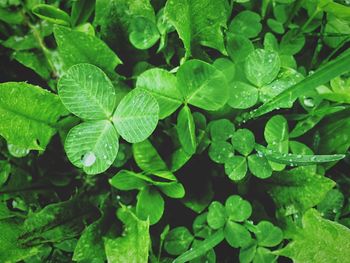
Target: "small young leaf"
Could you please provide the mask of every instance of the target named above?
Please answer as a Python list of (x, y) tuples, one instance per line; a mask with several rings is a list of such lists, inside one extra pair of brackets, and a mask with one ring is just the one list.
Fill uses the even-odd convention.
[(156, 184), (160, 191), (161, 191), (166, 195), (171, 198), (183, 198), (185, 195), (185, 190), (182, 184), (178, 182), (170, 182), (168, 183), (163, 183), (158, 185)]
[(132, 148), (133, 152), (133, 155), (136, 163), (143, 171), (151, 173), (158, 171), (168, 171), (168, 168), (166, 164), (161, 157), (155, 148), (149, 140), (145, 140), (141, 142), (133, 144)]
[(171, 255), (179, 255), (185, 252), (189, 248), (191, 244), (194, 239), (193, 235), (190, 232), (186, 227), (179, 227), (172, 229), (166, 236), (164, 244), (164, 249)]
[(176, 126), (178, 137), (180, 141), (182, 147), (187, 154), (191, 155), (195, 153), (197, 145), (195, 131), (195, 126), (193, 118), (189, 107), (188, 106), (184, 106), (180, 112), (179, 112), (177, 120), (177, 126)]
[(255, 155), (250, 155), (248, 158), (248, 167), (252, 174), (259, 178), (264, 179), (265, 179), (271, 176), (272, 174), (272, 169), (269, 163), (266, 158), (257, 154), (253, 154)]
[(235, 248), (241, 247), (245, 247), (246, 246), (251, 242), (252, 238), (249, 232), (243, 225), (236, 223), (232, 221), (227, 221), (225, 228), (224, 227), (225, 238), (229, 245)]
[(210, 122), (210, 133), (212, 141), (225, 141), (232, 137), (233, 133), (234, 135), (235, 128), (233, 123), (227, 119), (221, 119), (217, 120)]
[(263, 247), (258, 247), (256, 251), (255, 257), (254, 258), (253, 263), (262, 263), (269, 262), (273, 263), (276, 262), (277, 257), (268, 249)]
[(252, 42), (247, 38), (243, 36), (234, 34), (228, 34), (227, 37), (227, 51), (231, 59), (236, 63), (244, 61), (247, 57), (248, 55), (254, 51), (254, 46)]
[(269, 247), (273, 247), (279, 244), (283, 239), (283, 233), (281, 229), (273, 225), (271, 222), (267, 221), (262, 221), (258, 223), (254, 232), (256, 236), (257, 240), (259, 246)]
[(240, 12), (238, 15), (235, 16), (230, 25), (228, 31), (230, 33), (239, 34), (237, 35), (242, 35), (248, 38), (253, 38), (257, 36), (260, 32), (262, 30), (262, 26), (260, 22), (261, 21), (261, 17), (256, 13), (248, 10)]
[(238, 129), (233, 135), (231, 139), (233, 147), (236, 150), (241, 154), (245, 156), (249, 155), (253, 150), (255, 146), (255, 139), (254, 135), (250, 130), (246, 129)]
[(225, 207), (219, 202), (215, 201), (213, 202), (212, 202), (208, 209), (207, 221), (209, 226), (214, 229), (219, 229), (219, 228), (223, 227), (226, 221), (226, 216)]
[(225, 141), (216, 141), (218, 142), (214, 142), (210, 145), (208, 153), (210, 158), (215, 162), (218, 163), (226, 163), (230, 157), (231, 158), (232, 158), (234, 154), (234, 150), (231, 144)]
[(137, 48), (140, 49), (147, 49), (153, 46), (158, 40), (160, 36), (156, 25), (155, 22), (145, 17), (141, 16), (132, 17), (129, 28), (130, 32), (129, 37), (130, 42)]
[(158, 122), (159, 117), (159, 107), (157, 102), (155, 98), (150, 94), (146, 91), (139, 89), (135, 89), (130, 92), (122, 99), (117, 108), (113, 116), (113, 123), (117, 130), (120, 135), (127, 141), (131, 143), (135, 143), (140, 142), (144, 140), (152, 134), (156, 127)]
[(142, 177), (135, 173), (130, 171), (125, 170), (121, 170), (109, 180), (109, 183), (114, 187), (118, 189), (126, 191), (129, 190), (140, 189), (146, 186), (148, 184), (147, 183)]
[(256, 253), (257, 245), (255, 240), (252, 240), (250, 243), (240, 249), (239, 256), (240, 263), (248, 263), (252, 262)]
[(136, 214), (140, 219), (145, 220), (149, 219), (150, 225), (156, 224), (161, 218), (163, 214), (164, 210), (164, 200), (160, 193), (153, 187), (145, 187), (138, 193), (137, 197)]
[(70, 23), (70, 18), (68, 14), (62, 10), (58, 8), (51, 5), (43, 4), (39, 4), (35, 6), (34, 6), (32, 10), (33, 13), (37, 16), (42, 19), (55, 24), (66, 26), (70, 26), (71, 22)]
[(245, 157), (241, 156), (232, 156), (234, 157), (230, 157), (225, 163), (225, 172), (231, 180), (236, 181), (242, 180), (246, 175), (247, 171), (247, 162)]
[(252, 208), (249, 202), (241, 198), (240, 196), (236, 195), (231, 195), (233, 196), (228, 197), (225, 203), (225, 207), (227, 215), (228, 215), (229, 219), (238, 222), (242, 222), (246, 220), (250, 217), (252, 212)]
[(229, 98), (227, 102), (228, 105), (235, 109), (245, 109), (249, 108), (253, 106), (257, 103), (259, 95), (258, 89), (251, 85), (243, 82), (238, 81), (234, 81), (229, 87)]
[(280, 68), (280, 59), (277, 53), (273, 51), (267, 51), (262, 49), (258, 49), (253, 52), (249, 54), (246, 60), (244, 67), (244, 71), (247, 78), (250, 82), (258, 87), (261, 87), (273, 81), (277, 76), (279, 72)]

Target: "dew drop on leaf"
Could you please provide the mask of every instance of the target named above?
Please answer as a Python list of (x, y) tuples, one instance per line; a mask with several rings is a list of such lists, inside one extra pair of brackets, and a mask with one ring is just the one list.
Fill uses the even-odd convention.
[(303, 102), (306, 107), (310, 107), (311, 108), (315, 106), (314, 100), (311, 98), (304, 98)]
[(85, 167), (89, 167), (91, 166), (95, 163), (96, 159), (96, 157), (94, 153), (92, 152), (87, 152), (82, 158), (82, 162)]

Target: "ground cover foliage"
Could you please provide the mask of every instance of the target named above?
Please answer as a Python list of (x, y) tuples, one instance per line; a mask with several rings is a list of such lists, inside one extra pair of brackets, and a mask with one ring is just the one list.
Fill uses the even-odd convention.
[(344, 263), (350, 260), (349, 148), (350, 144), (350, 1), (314, 0), (68, 0), (63, 1), (19, 0), (0, 0), (0, 262), (110, 262), (114, 263), (249, 262)]

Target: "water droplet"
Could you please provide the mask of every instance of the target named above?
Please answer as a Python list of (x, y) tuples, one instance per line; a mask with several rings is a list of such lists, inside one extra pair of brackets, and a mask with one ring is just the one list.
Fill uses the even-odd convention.
[(315, 106), (315, 102), (314, 102), (313, 98), (304, 98), (303, 102), (306, 107), (310, 107), (311, 108)]
[(302, 158), (302, 155), (299, 154), (295, 157), (299, 158)]
[(83, 157), (81, 161), (82, 161), (82, 163), (85, 167), (89, 167), (93, 165), (95, 163), (96, 159), (96, 157), (94, 153), (92, 152), (87, 152)]
[(107, 157), (106, 154), (105, 156), (104, 154), (103, 159), (105, 159), (106, 161)]
[(311, 161), (316, 161), (316, 156), (312, 156), (311, 159)]

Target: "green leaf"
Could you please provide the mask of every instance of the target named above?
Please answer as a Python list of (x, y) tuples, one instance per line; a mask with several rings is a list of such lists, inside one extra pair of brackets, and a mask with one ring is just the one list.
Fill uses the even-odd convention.
[[(224, 106), (228, 99), (228, 91), (226, 78), (224, 74), (213, 66), (200, 60), (190, 60), (181, 65), (177, 73), (177, 80), (178, 88), (182, 94), (186, 102), (194, 106), (207, 110), (217, 110), (223, 106)], [(216, 88), (220, 86), (220, 89)]]
[(226, 212), (230, 220), (236, 221), (238, 222), (242, 222), (246, 220), (251, 216), (252, 212), (252, 208), (249, 202), (241, 198), (240, 196), (236, 195), (231, 195), (233, 196), (228, 197), (225, 203), (225, 206)]
[(191, 260), (199, 257), (205, 254), (205, 253), (219, 244), (224, 240), (224, 233), (222, 229), (220, 229), (211, 235), (203, 241), (197, 246), (194, 247), (184, 253), (175, 259), (172, 263), (185, 263)]
[(210, 122), (210, 130), (211, 140), (214, 141), (225, 141), (232, 137), (233, 134), (235, 130), (235, 126), (234, 125), (230, 120), (226, 119), (221, 119), (217, 120)]
[(103, 121), (86, 122), (79, 124), (70, 130), (67, 136), (64, 147), (69, 160), (76, 166), (83, 169), (88, 174), (97, 174), (106, 171), (111, 165), (116, 158), (119, 146), (118, 139), (118, 135), (112, 124), (106, 120), (102, 120)]
[(129, 31), (130, 29), (129, 39), (130, 41), (136, 48), (141, 49), (147, 49), (153, 46), (158, 40), (160, 36), (155, 22), (145, 17), (141, 16), (137, 16), (133, 18), (132, 17), (130, 24)]
[(94, 11), (95, 7), (95, 1), (85, 0), (77, 0), (72, 3), (71, 16), (72, 25), (79, 25), (84, 23), (87, 22), (90, 17)]
[(281, 229), (273, 225), (271, 222), (267, 221), (262, 221), (257, 224), (257, 225), (254, 231), (259, 246), (269, 247), (273, 247), (278, 245), (283, 239), (283, 233)]
[(171, 198), (183, 198), (185, 195), (185, 190), (182, 184), (178, 182), (168, 182), (170, 183), (155, 184), (158, 186), (159, 190), (163, 192), (166, 195)]
[(252, 262), (256, 253), (257, 245), (255, 240), (252, 240), (250, 243), (240, 249), (239, 256), (240, 263), (248, 263)]
[(28, 155), (30, 151), (29, 150), (19, 146), (12, 144), (7, 144), (7, 148), (10, 154), (11, 155), (17, 158), (21, 158), (26, 156)]
[(146, 71), (139, 75), (136, 83), (136, 87), (145, 89), (155, 97), (159, 105), (159, 118), (163, 119), (172, 114), (182, 103), (183, 99), (177, 87), (177, 81), (175, 76), (167, 71), (163, 69), (159, 68), (154, 68)]
[(2, 160), (0, 160), (0, 187), (2, 187), (6, 182), (11, 172), (11, 164), (9, 162)]
[[(289, 88), (299, 82), (304, 78), (304, 76), (295, 70), (290, 68), (286, 68), (288, 69), (283, 69), (283, 70), (278, 76), (278, 78), (269, 84), (263, 86), (260, 90), (259, 98), (261, 102), (265, 103), (269, 101), (285, 90)], [(291, 108), (293, 104), (293, 101), (292, 101), (287, 100), (282, 102), (279, 106), (279, 107), (284, 108)]]
[(253, 150), (255, 146), (255, 139), (254, 135), (250, 130), (246, 129), (238, 129), (233, 135), (231, 139), (232, 144), (235, 150), (236, 150), (241, 154), (245, 156), (248, 156)]
[(271, 251), (263, 247), (258, 247), (256, 251), (256, 253), (254, 258), (253, 263), (272, 263), (276, 262), (277, 257), (273, 254), (272, 255)]
[(234, 150), (231, 144), (225, 141), (216, 141), (218, 142), (213, 142), (210, 146), (208, 153), (210, 158), (215, 162), (218, 163), (224, 163), (228, 162), (229, 158), (232, 158), (234, 155)]
[(246, 11), (239, 12), (233, 19), (229, 27), (228, 32), (231, 33), (242, 35), (248, 38), (252, 38), (257, 37), (261, 30), (262, 30), (261, 19), (260, 15), (254, 12), (248, 10), (244, 10)]
[(214, 229), (218, 229), (223, 227), (226, 221), (226, 216), (225, 207), (219, 202), (215, 201), (211, 203), (208, 209), (207, 221), (209, 226)]
[(315, 209), (309, 209), (304, 215), (302, 221), (302, 228), (296, 230), (292, 238), (293, 240), (284, 248), (275, 252), (277, 254), (291, 258), (296, 263), (305, 263), (318, 262), (322, 263), (331, 262), (345, 262), (350, 256), (350, 246), (349, 242), (350, 238), (350, 230), (344, 226), (337, 223), (322, 218)]
[(235, 63), (244, 61), (247, 57), (248, 55), (254, 51), (254, 46), (252, 42), (247, 38), (243, 36), (239, 35), (232, 34), (228, 34), (227, 37), (227, 51), (230, 57)]
[[(222, 0), (217, 1), (215, 3), (209, 0), (195, 0), (191, 1), (187, 0), (170, 0), (166, 2), (165, 10), (165, 14), (168, 18), (170, 22), (175, 28), (184, 45), (186, 52), (186, 57), (190, 56), (193, 49), (196, 45), (202, 45), (216, 49), (224, 54), (226, 53), (225, 49), (222, 29), (226, 27), (226, 20), (228, 15), (227, 4)], [(196, 9), (196, 12), (191, 11)]]
[[(264, 138), (268, 144), (267, 148), (283, 154), (288, 153), (288, 145), (289, 141), (288, 139), (289, 129), (287, 120), (281, 115), (272, 116), (266, 124), (264, 131)], [(284, 169), (286, 165), (270, 162), (272, 169), (276, 171), (280, 171)]]
[(187, 154), (191, 155), (195, 153), (197, 145), (195, 130), (195, 124), (189, 107), (185, 105), (181, 110), (178, 115), (177, 120), (176, 130), (177, 130), (178, 137), (182, 147)]
[(147, 184), (143, 177), (134, 172), (125, 170), (121, 170), (109, 180), (109, 183), (114, 187), (121, 190), (129, 190), (140, 189), (146, 186)]
[(332, 180), (320, 175), (313, 173), (300, 167), (292, 170), (276, 173), (271, 179), (273, 187), (270, 186), (268, 191), (278, 208), (284, 212), (284, 215), (290, 215), (299, 212), (303, 212), (321, 202), (324, 198), (327, 192), (334, 187), (335, 183)]
[(252, 238), (249, 232), (243, 225), (236, 223), (232, 221), (227, 221), (226, 225), (224, 229), (225, 237), (226, 240), (230, 246), (236, 248), (240, 247), (244, 247), (248, 245), (251, 242)]
[[(167, 171), (169, 170), (166, 164), (161, 157), (155, 148), (149, 140), (146, 140), (139, 143), (136, 143), (132, 145), (133, 154), (136, 164), (144, 171), (149, 173), (153, 173), (161, 171)], [(172, 180), (176, 180), (175, 176), (171, 173), (169, 171), (168, 176), (166, 179)]]
[(70, 18), (68, 14), (62, 10), (54, 6), (45, 4), (37, 4), (39, 5), (35, 5), (32, 9), (33, 14), (34, 14), (40, 18), (49, 22), (60, 25), (66, 26), (70, 26), (71, 22), (70, 23)]
[(241, 156), (234, 156), (230, 158), (225, 162), (225, 172), (231, 180), (236, 181), (242, 180), (246, 175), (247, 171), (247, 162), (245, 157)]
[(280, 70), (280, 59), (277, 53), (273, 51), (269, 51), (261, 49), (257, 49), (249, 54), (245, 62), (244, 67), (244, 71), (247, 78), (250, 82), (258, 87), (261, 87), (273, 81), (277, 76)]
[(193, 235), (190, 232), (186, 227), (177, 227), (173, 229), (166, 235), (166, 236), (164, 244), (164, 249), (171, 255), (179, 255), (185, 252), (190, 246), (194, 239)]
[(69, 68), (69, 69), (60, 79), (58, 83), (58, 91), (60, 98), (67, 109), (77, 116), (85, 120), (101, 120), (110, 118), (116, 106), (117, 100), (116, 92), (114, 86), (104, 72), (94, 65), (88, 64), (78, 64)]
[(163, 214), (164, 210), (164, 200), (163, 198), (157, 190), (153, 187), (145, 187), (138, 193), (137, 197), (136, 214), (140, 219), (145, 220), (149, 220), (150, 225), (156, 224), (161, 218)]
[(54, 34), (58, 47), (60, 57), (62, 60), (66, 69), (76, 64), (83, 63), (87, 63), (92, 64), (111, 74), (114, 73), (114, 70), (117, 65), (121, 64), (121, 60), (119, 58), (103, 41), (96, 37), (89, 35), (85, 33), (72, 30), (65, 27), (59, 26), (54, 26)]
[(77, 261), (82, 261), (84, 260), (98, 262), (96, 263), (105, 262), (106, 256), (104, 249), (102, 237), (100, 229), (102, 227), (101, 220), (98, 220), (86, 227), (84, 231), (81, 235), (76, 245), (72, 259), (72, 260)]
[(264, 137), (267, 143), (272, 145), (288, 140), (288, 124), (286, 119), (281, 115), (276, 115), (269, 119), (269, 120), (266, 124), (264, 131)]
[(245, 109), (249, 108), (253, 106), (257, 103), (259, 95), (258, 89), (251, 85), (243, 82), (238, 81), (234, 81), (229, 87), (229, 100), (228, 98), (227, 104), (231, 107), (235, 109)]
[(43, 54), (37, 54), (33, 52), (29, 51), (19, 51), (13, 53), (13, 57), (19, 62), (25, 66), (31, 69), (44, 79), (46, 80), (50, 78), (50, 73), (49, 66)]
[(280, 52), (281, 54), (290, 55), (294, 55), (298, 53), (304, 47), (305, 43), (305, 38), (303, 34), (299, 34), (294, 30), (290, 30), (283, 36), (280, 45)]
[(269, 160), (279, 163), (283, 164), (287, 164), (293, 166), (297, 166), (308, 165), (327, 162), (337, 161), (342, 159), (346, 156), (344, 154), (324, 155), (308, 155), (294, 154), (288, 153), (290, 154), (284, 154), (270, 150), (267, 149), (261, 146), (257, 145), (256, 149), (260, 154), (264, 156)]
[(280, 107), (281, 103), (285, 103), (287, 101), (293, 102), (299, 97), (309, 92), (313, 89), (344, 73), (350, 70), (350, 53), (348, 54), (344, 54), (329, 62), (315, 72), (296, 84), (289, 88), (285, 90), (281, 93), (266, 103), (261, 106), (256, 110), (249, 115), (248, 119), (255, 118), (259, 116), (263, 115), (279, 107)]
[(49, 141), (56, 131), (55, 125), (60, 117), (67, 114), (67, 112), (57, 96), (37, 86), (21, 82), (9, 82), (0, 84), (0, 114), (1, 118), (0, 129), (0, 135), (5, 138), (8, 144), (12, 144), (25, 149), (32, 150), (44, 150)]
[(135, 143), (143, 141), (151, 135), (155, 129), (157, 125), (159, 117), (159, 106), (155, 98), (151, 94), (144, 90), (139, 89), (135, 89), (130, 92), (122, 99), (117, 108), (113, 116), (113, 122), (119, 134), (127, 141), (131, 143)]
[(225, 75), (228, 84), (232, 82), (234, 80), (236, 68), (235, 65), (230, 59), (226, 58), (219, 58), (214, 61), (213, 66), (220, 70)]
[(108, 262), (129, 262), (131, 258), (135, 262), (148, 262), (148, 255), (149, 247), (151, 242), (149, 232), (149, 222), (139, 220), (131, 211), (124, 207), (118, 210), (118, 217), (123, 221), (124, 225), (124, 229), (123, 236), (116, 238), (108, 237), (104, 238), (105, 250)]
[(16, 224), (13, 220), (6, 219), (4, 220), (0, 220), (0, 227), (1, 231), (0, 242), (1, 243), (0, 250), (0, 262), (18, 262), (29, 258), (39, 253), (41, 248), (37, 246), (31, 247), (22, 247), (18, 240), (22, 233), (23, 233), (23, 229), (21, 225)]
[(255, 155), (250, 155), (248, 158), (248, 166), (251, 173), (255, 176), (261, 179), (265, 179), (271, 176), (272, 174), (272, 169), (269, 163), (266, 158), (257, 154), (253, 154)]
[(323, 217), (329, 219), (333, 219), (341, 214), (344, 203), (344, 196), (341, 191), (337, 189), (333, 189), (328, 192), (323, 200), (317, 205), (317, 209)]

